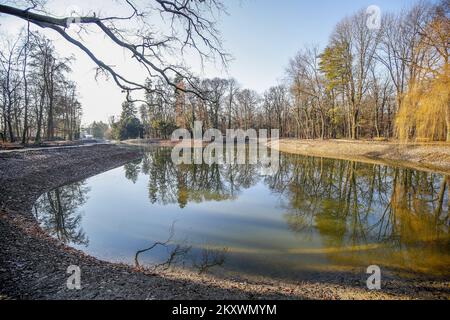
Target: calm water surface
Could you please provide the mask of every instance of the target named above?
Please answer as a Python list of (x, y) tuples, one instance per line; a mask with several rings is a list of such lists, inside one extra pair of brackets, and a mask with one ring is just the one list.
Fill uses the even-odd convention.
[(168, 148), (155, 148), (146, 152), (142, 159), (84, 181), (58, 188), (41, 196), (35, 205), (35, 214), (44, 229), (58, 239), (93, 256), (112, 262), (122, 262), (154, 268), (184, 267), (201, 272), (233, 274), (243, 276), (260, 276), (290, 279), (299, 279), (318, 272), (346, 271), (375, 264), (407, 273), (416, 272), (450, 277), (449, 197), (450, 177), (413, 170), (352, 162), (281, 154), (280, 159), (280, 170), (275, 176), (262, 176), (259, 165), (173, 165)]

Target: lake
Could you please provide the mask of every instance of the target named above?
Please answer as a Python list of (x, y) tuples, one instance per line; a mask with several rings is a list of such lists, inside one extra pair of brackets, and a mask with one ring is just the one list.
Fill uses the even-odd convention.
[(54, 237), (67, 244), (99, 259), (152, 268), (184, 268), (204, 273), (297, 280), (312, 277), (319, 272), (327, 274), (365, 269), (371, 265), (380, 265), (410, 276), (418, 273), (450, 277), (449, 192), (450, 178), (439, 174), (372, 164), (284, 154), (280, 155), (278, 172), (270, 176), (263, 175), (259, 164), (175, 165), (171, 159), (171, 149), (156, 147), (146, 150), (143, 157), (124, 166), (85, 180), (58, 188), (40, 196), (34, 207), (34, 213), (42, 228)]

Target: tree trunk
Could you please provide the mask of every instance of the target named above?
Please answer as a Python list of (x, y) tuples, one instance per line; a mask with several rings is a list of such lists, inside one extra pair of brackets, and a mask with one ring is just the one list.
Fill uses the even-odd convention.
[(37, 116), (37, 128), (35, 140), (35, 143), (40, 143), (42, 134), (41, 133), (42, 128), (43, 112), (43, 107), (45, 95), (45, 91), (42, 91), (41, 95), (41, 99), (39, 107), (39, 112)]
[(24, 91), (25, 106), (24, 107), (24, 119), (22, 137), (22, 144), (24, 144), (27, 142), (28, 122), (28, 107), (29, 103), (28, 94), (28, 83), (26, 75), (27, 64), (28, 58), (28, 49), (30, 33), (29, 26), (29, 22), (28, 25), (27, 41), (25, 45), (23, 69)]
[(356, 140), (357, 140), (358, 136), (357, 134), (357, 130), (358, 126), (357, 125), (358, 117), (358, 113), (356, 112), (355, 111), (352, 117), (351, 130), (351, 139)]
[(447, 108), (446, 122), (447, 130), (447, 136), (446, 141), (449, 142), (450, 142), (450, 104), (448, 101)]
[(324, 116), (322, 111), (321, 114), (321, 139), (324, 140), (325, 138), (325, 121)]
[[(24, 66), (24, 93), (25, 97), (24, 116), (23, 130), (22, 135), (22, 144), (24, 144), (27, 142), (28, 122), (28, 108), (29, 104), (28, 91), (28, 83), (26, 77), (26, 70)], [(25, 65), (26, 67), (26, 59), (25, 61)]]
[(51, 96), (49, 99), (49, 106), (47, 124), (47, 139), (49, 140), (53, 140), (54, 136), (54, 132), (53, 113), (53, 99)]
[(12, 98), (9, 98), (8, 112), (7, 117), (7, 122), (8, 130), (10, 141), (11, 142), (15, 142), (14, 132), (13, 129), (11, 116), (12, 108), (10, 100)]

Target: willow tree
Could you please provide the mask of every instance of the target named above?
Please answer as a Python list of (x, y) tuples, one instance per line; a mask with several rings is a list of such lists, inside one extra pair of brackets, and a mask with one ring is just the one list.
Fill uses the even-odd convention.
[(443, 1), (440, 5), (433, 7), (425, 24), (419, 26), (417, 51), (421, 53), (421, 60), (408, 60), (408, 65), (416, 70), (416, 76), (410, 78), (408, 89), (396, 120), (397, 132), (400, 139), (405, 140), (413, 138), (426, 141), (445, 140), (450, 142), (450, 133), (449, 74), (450, 70), (448, 56), (448, 34), (450, 34), (449, 1)]
[(441, 141), (445, 140), (450, 142), (450, 117), (449, 90), (450, 86), (449, 75), (449, 69), (447, 65), (442, 72), (437, 77), (430, 80), (424, 81), (412, 87), (406, 94), (401, 108), (397, 116), (396, 123), (397, 133), (400, 140), (405, 141), (414, 138), (419, 141)]
[(450, 70), (449, 63), (449, 57), (450, 11), (450, 1), (446, 0), (442, 0), (440, 4), (435, 7), (432, 16), (432, 20), (425, 26), (424, 30), (421, 30), (422, 42), (425, 46), (430, 46), (437, 56), (438, 63), (443, 65), (438, 71), (434, 71), (434, 77), (429, 93), (429, 97), (425, 97), (424, 104), (429, 106), (429, 110), (436, 110), (436, 116), (445, 121), (446, 137), (446, 141), (450, 142), (450, 115), (449, 92), (450, 85), (449, 80), (449, 74)]

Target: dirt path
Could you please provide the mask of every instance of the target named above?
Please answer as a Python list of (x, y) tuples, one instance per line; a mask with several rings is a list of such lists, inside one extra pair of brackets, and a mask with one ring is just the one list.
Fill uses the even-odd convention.
[(281, 139), (277, 149), (283, 152), (312, 156), (331, 158), (397, 166), (406, 167), (428, 171), (438, 172), (444, 174), (450, 174), (450, 143), (420, 144), (406, 144), (391, 142), (358, 141), (338, 140), (307, 140)]
[(108, 145), (111, 143), (91, 143), (93, 144), (74, 145), (68, 146), (64, 146), (44, 147), (38, 147), (28, 148), (18, 149), (4, 150), (0, 150), (0, 156), (1, 154), (14, 153), (26, 152), (35, 151), (51, 150), (60, 149), (66, 149), (81, 148), (95, 146)]
[[(39, 226), (31, 214), (32, 205), (41, 194), (62, 185), (81, 180), (122, 165), (140, 156), (136, 151), (111, 145), (98, 145), (80, 148), (62, 148), (0, 154), (0, 297), (20, 299), (259, 299), (263, 298), (276, 299), (373, 299), (450, 298), (449, 283), (430, 280), (404, 280), (386, 276), (382, 291), (370, 292), (365, 289), (365, 275), (364, 271), (347, 274), (318, 274), (315, 281), (288, 283), (271, 280), (246, 281), (233, 279), (224, 279), (177, 270), (166, 272), (148, 272), (144, 270), (138, 270), (130, 266), (103, 262), (64, 245), (47, 235)], [(82, 271), (82, 290), (68, 290), (66, 286), (67, 275), (66, 270), (69, 265), (79, 265)]]

